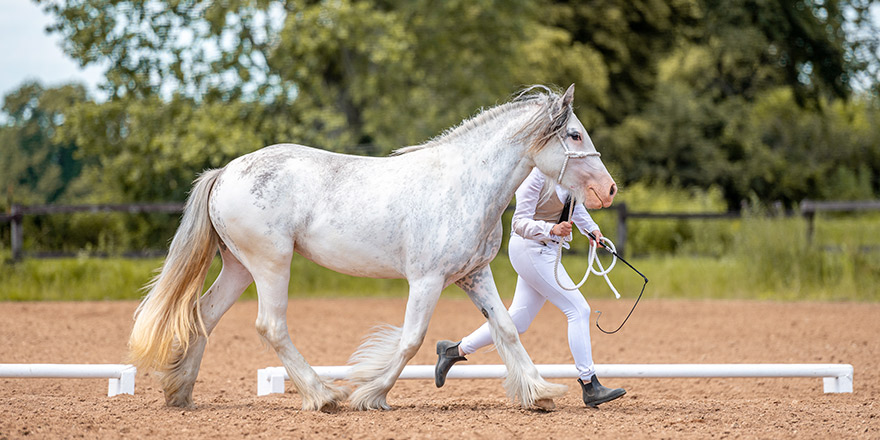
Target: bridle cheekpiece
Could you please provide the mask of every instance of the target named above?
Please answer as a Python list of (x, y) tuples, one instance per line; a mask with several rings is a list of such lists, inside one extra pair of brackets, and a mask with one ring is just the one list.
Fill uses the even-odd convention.
[[(564, 136), (560, 133), (561, 129), (555, 133), (561, 144), (564, 150), (565, 158), (558, 177), (556, 181), (557, 183), (561, 183), (562, 178), (567, 167), (568, 161), (575, 158), (579, 159), (593, 156), (598, 157), (602, 155), (598, 152), (575, 151), (569, 148)], [(553, 121), (552, 112), (548, 115), (552, 124)], [(573, 111), (570, 107), (570, 111), (573, 112)]]

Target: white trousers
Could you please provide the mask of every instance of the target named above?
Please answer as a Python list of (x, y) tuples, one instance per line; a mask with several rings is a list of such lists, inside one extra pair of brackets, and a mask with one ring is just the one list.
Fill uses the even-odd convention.
[[(568, 291), (560, 287), (554, 277), (554, 267), (558, 246), (552, 243), (545, 246), (539, 242), (523, 238), (515, 234), (510, 237), (508, 251), (510, 260), (518, 275), (515, 292), (509, 311), (519, 334), (526, 331), (547, 299), (566, 315), (568, 323), (568, 342), (580, 378), (587, 382), (595, 371), (592, 357), (589, 322), (591, 310), (587, 302), (578, 290)], [(459, 350), (464, 354), (474, 353), (478, 349), (493, 343), (488, 323), (486, 323), (462, 340)], [(565, 285), (571, 286), (575, 284), (561, 266), (558, 272), (560, 281)]]

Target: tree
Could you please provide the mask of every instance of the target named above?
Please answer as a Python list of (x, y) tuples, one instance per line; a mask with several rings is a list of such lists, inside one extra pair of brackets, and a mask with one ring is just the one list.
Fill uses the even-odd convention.
[(89, 0), (74, 2), (39, 0), (58, 20), (49, 30), (63, 34), (67, 53), (82, 63), (105, 62), (108, 66), (105, 88), (113, 99), (181, 96), (202, 103), (239, 101), (269, 103), (308, 127), (306, 139), (275, 139), (305, 143), (341, 151), (355, 151), (371, 154), (387, 153), (390, 149), (424, 140), (473, 113), (475, 108), (494, 104), (516, 87), (509, 73), (517, 62), (531, 1), (450, 1), (438, 3), (422, 1), (287, 1), (246, 0), (215, 2), (194, 0), (152, 2)]
[[(870, 57), (853, 58), (852, 54), (875, 43), (876, 36), (847, 33), (851, 26), (872, 26), (846, 16), (861, 17), (868, 7), (860, 2), (802, 2), (751, 0), (724, 2), (708, 0), (700, 3), (698, 24), (689, 28), (679, 43), (656, 63), (655, 85), (641, 109), (626, 116), (619, 125), (597, 132), (597, 142), (610, 147), (610, 162), (620, 164), (623, 183), (646, 181), (659, 184), (706, 187), (719, 184), (731, 209), (738, 208), (741, 201), (755, 197), (765, 202), (781, 200), (790, 205), (802, 199), (823, 197), (818, 182), (833, 178), (844, 182), (844, 174), (855, 176), (851, 157), (844, 160), (845, 155), (827, 154), (826, 149), (839, 148), (862, 152), (854, 155), (868, 161), (870, 148), (856, 149), (845, 143), (856, 140), (830, 136), (829, 132), (843, 127), (830, 111), (852, 97), (851, 78), (866, 70)], [(858, 182), (872, 181), (873, 170), (858, 173)], [(783, 102), (791, 107), (768, 106), (768, 102)], [(829, 174), (843, 168), (835, 177)], [(879, 61), (875, 52), (872, 63)], [(820, 155), (830, 159), (819, 161)]]
[(4, 97), (3, 108), (8, 120), (5, 126), (0, 127), (0, 143), (3, 147), (0, 151), (0, 183), (8, 201), (30, 204), (51, 203), (60, 199), (71, 182), (79, 175), (82, 165), (76, 156), (76, 145), (57, 134), (66, 122), (66, 113), (69, 108), (87, 99), (86, 92), (82, 86), (70, 85), (46, 90), (38, 83), (31, 82), (24, 85)]
[(656, 85), (657, 67), (659, 62), (685, 38), (693, 36), (702, 10), (700, 0), (588, 0), (548, 0), (545, 22), (550, 26), (564, 30), (571, 35), (572, 41), (600, 54), (600, 63), (607, 69), (608, 93), (601, 108), (606, 124), (614, 126), (622, 122), (625, 117), (638, 112), (647, 104)]
[(763, 90), (784, 85), (792, 86), (799, 104), (821, 97), (847, 98), (851, 93), (852, 79), (878, 61), (877, 46), (877, 29), (870, 19), (870, 2), (841, 0), (820, 1), (786, 0), (705, 0), (705, 27), (700, 37), (693, 40), (696, 44), (709, 48), (714, 57), (712, 87), (723, 96), (738, 95), (753, 99)]
[[(873, 119), (873, 104), (851, 107), (839, 103), (853, 98), (853, 78), (861, 78), (863, 89), (876, 88), (878, 31), (868, 18), (871, 3), (860, 0), (636, 0), (395, 1), (391, 0), (233, 0), (222, 2), (191, 0), (124, 1), (116, 0), (35, 0), (57, 17), (51, 30), (64, 36), (66, 52), (82, 63), (106, 64), (108, 103), (83, 102), (67, 115), (63, 138), (78, 143), (97, 165), (85, 168), (83, 180), (116, 193), (101, 196), (142, 200), (181, 199), (195, 173), (271, 143), (294, 142), (342, 152), (375, 155), (387, 154), (391, 149), (424, 141), (486, 106), (497, 104), (519, 87), (537, 83), (578, 86), (576, 107), (607, 162), (623, 184), (637, 182), (721, 188), (731, 209), (747, 198), (793, 202), (800, 196), (816, 194), (816, 179), (833, 178), (841, 186), (854, 181), (862, 189), (879, 187), (874, 148), (864, 142), (874, 131), (860, 137), (841, 135), (850, 126), (829, 113), (840, 105)], [(822, 154), (816, 139), (836, 145), (844, 141), (848, 154), (834, 156), (827, 166), (785, 168), (785, 164)], [(802, 136), (758, 122), (756, 114), (806, 130)], [(767, 102), (789, 102), (798, 109), (768, 106)]]

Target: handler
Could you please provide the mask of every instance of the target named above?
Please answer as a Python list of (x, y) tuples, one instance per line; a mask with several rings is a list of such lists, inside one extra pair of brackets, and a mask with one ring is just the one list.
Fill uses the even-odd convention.
[[(512, 222), (512, 231), (508, 248), (511, 264), (518, 274), (514, 297), (508, 311), (519, 333), (526, 331), (547, 299), (566, 315), (568, 322), (568, 341), (579, 375), (578, 382), (582, 387), (584, 403), (591, 408), (625, 395), (625, 389), (612, 389), (602, 386), (596, 376), (591, 351), (589, 320), (591, 309), (579, 290), (563, 290), (554, 278), (554, 269), (559, 243), (568, 249), (573, 222), (584, 236), (590, 230), (598, 239), (603, 237), (598, 227), (581, 203), (575, 206), (571, 221), (566, 218), (568, 214), (569, 191), (558, 185), (553, 188), (543, 188), (550, 183), (536, 167), (516, 191), (516, 207)], [(437, 343), (438, 360), (435, 369), (435, 385), (440, 388), (444, 385), (447, 373), (455, 362), (466, 360), (465, 356), (494, 342), (487, 322), (475, 331), (458, 342), (444, 340)], [(560, 272), (560, 281), (569, 286), (575, 285), (564, 270)]]

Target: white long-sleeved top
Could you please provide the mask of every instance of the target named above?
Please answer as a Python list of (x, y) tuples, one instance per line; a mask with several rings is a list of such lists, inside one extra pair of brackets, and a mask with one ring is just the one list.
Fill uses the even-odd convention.
[[(569, 241), (571, 237), (560, 237), (551, 233), (551, 229), (557, 223), (543, 220), (536, 220), (535, 215), (540, 203), (553, 203), (559, 206), (554, 218), (558, 219), (562, 210), (563, 201), (567, 198), (569, 191), (559, 185), (555, 185), (555, 192), (556, 200), (545, 195), (545, 200), (541, 201), (542, 189), (546, 182), (545, 176), (535, 167), (529, 175), (515, 192), (516, 200), (516, 208), (512, 220), (512, 232), (524, 238), (539, 241), (550, 241), (557, 242), (561, 240)], [(578, 203), (574, 208), (571, 219), (584, 236), (587, 231), (591, 232), (600, 229), (582, 204)], [(565, 247), (568, 247), (567, 243), (563, 243)]]

